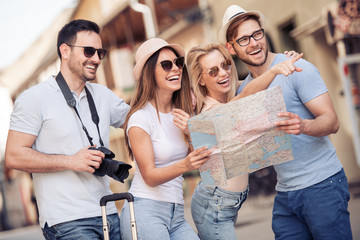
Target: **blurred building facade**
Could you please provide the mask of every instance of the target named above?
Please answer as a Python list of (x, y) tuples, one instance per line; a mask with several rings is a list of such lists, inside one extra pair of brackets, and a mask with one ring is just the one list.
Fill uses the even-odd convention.
[[(350, 183), (360, 183), (360, 161), (356, 154), (355, 138), (360, 134), (358, 130), (354, 132), (354, 125), (351, 121), (351, 113), (354, 109), (347, 99), (348, 92), (344, 87), (341, 70), (338, 61), (339, 57), (343, 57), (357, 52), (356, 40), (347, 42), (341, 33), (331, 34), (331, 23), (329, 26), (329, 11), (335, 11), (342, 1), (332, 0), (294, 0), (290, 1), (276, 0), (230, 0), (224, 1), (204, 0), (80, 0), (75, 8), (65, 10), (56, 20), (22, 56), (11, 66), (1, 73), (1, 78), (5, 86), (9, 91), (13, 100), (24, 90), (58, 73), (60, 64), (56, 50), (56, 43), (57, 33), (69, 20), (82, 18), (97, 22), (102, 29), (103, 47), (109, 50), (98, 69), (96, 82), (107, 86), (119, 96), (129, 102), (134, 88), (134, 80), (132, 74), (132, 69), (134, 65), (134, 55), (138, 46), (146, 39), (152, 37), (160, 37), (171, 43), (178, 43), (188, 50), (193, 46), (202, 43), (217, 41), (218, 32), (221, 26), (223, 13), (227, 7), (233, 4), (237, 4), (248, 10), (258, 10), (264, 13), (266, 19), (265, 28), (272, 49), (276, 52), (293, 49), (304, 53), (304, 58), (313, 63), (319, 70), (328, 88), (341, 123), (341, 127), (338, 133), (330, 137), (344, 166)], [(110, 147), (116, 155), (116, 159), (130, 162), (125, 149), (123, 129), (111, 129), (111, 136)], [(113, 191), (126, 191), (128, 186), (112, 182)], [(247, 69), (242, 64), (238, 63), (239, 76), (244, 77), (247, 73)], [(193, 188), (194, 183), (189, 181), (184, 184)], [(355, 106), (355, 117), (359, 110)], [(184, 191), (190, 195), (193, 191)], [(357, 83), (359, 87), (359, 77)]]

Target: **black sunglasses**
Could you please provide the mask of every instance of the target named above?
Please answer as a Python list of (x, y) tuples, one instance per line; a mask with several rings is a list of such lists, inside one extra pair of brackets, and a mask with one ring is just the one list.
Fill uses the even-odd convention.
[[(219, 73), (220, 70), (218, 66), (214, 66), (214, 67), (209, 68), (208, 72), (202, 74), (206, 74), (206, 73), (211, 77), (217, 77)], [(229, 59), (225, 59), (222, 63), (221, 61), (220, 67), (226, 71), (229, 71), (231, 69), (232, 63), (231, 65), (231, 60)]]
[(165, 72), (170, 72), (173, 66), (173, 62), (179, 69), (183, 69), (184, 67), (184, 57), (179, 57), (173, 60), (174, 61), (167, 60), (161, 61), (160, 64)]
[(85, 57), (90, 58), (97, 52), (98, 54), (98, 56), (100, 60), (104, 58), (106, 54), (106, 50), (104, 49), (97, 49), (93, 47), (85, 46), (81, 46), (69, 45), (67, 44), (68, 46), (73, 47), (79, 47), (84, 49), (84, 53)]

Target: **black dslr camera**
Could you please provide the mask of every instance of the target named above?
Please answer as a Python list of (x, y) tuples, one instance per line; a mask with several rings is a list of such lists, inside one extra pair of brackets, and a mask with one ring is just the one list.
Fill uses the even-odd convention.
[(104, 153), (105, 157), (100, 165), (99, 169), (95, 169), (94, 175), (101, 176), (107, 175), (113, 178), (113, 179), (121, 182), (124, 183), (124, 179), (126, 179), (129, 175), (129, 169), (133, 167), (132, 166), (123, 162), (112, 159), (116, 156), (115, 155), (112, 151), (105, 147), (101, 147), (95, 148), (96, 147), (91, 147), (88, 149), (94, 150), (98, 150)]

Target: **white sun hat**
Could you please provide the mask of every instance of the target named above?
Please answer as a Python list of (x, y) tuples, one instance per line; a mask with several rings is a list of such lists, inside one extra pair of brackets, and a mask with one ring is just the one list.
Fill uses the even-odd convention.
[(185, 50), (180, 45), (176, 44), (170, 44), (164, 40), (159, 38), (153, 38), (147, 40), (141, 44), (137, 51), (135, 56), (136, 64), (133, 70), (133, 73), (135, 80), (139, 80), (141, 72), (147, 60), (157, 51), (165, 47), (169, 47), (175, 50), (179, 55), (180, 56), (184, 57), (185, 55)]

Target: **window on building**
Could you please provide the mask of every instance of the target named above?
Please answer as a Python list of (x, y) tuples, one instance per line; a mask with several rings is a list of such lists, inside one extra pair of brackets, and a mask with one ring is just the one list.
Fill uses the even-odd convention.
[(294, 19), (290, 19), (290, 20), (278, 26), (279, 33), (280, 47), (279, 52), (282, 52), (286, 50), (294, 50), (298, 52), (301, 52), (297, 43), (294, 38), (293, 39), (290, 35), (290, 32), (296, 27)]

